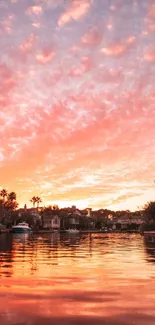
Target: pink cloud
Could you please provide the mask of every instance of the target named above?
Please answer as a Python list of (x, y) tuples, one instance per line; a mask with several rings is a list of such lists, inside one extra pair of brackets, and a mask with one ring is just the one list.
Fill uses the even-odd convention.
[(101, 67), (96, 71), (95, 72), (95, 79), (98, 83), (99, 82), (114, 83), (119, 84), (123, 81), (123, 72), (121, 68), (111, 69), (113, 68), (109, 69), (104, 68), (106, 67)]
[(102, 39), (102, 35), (98, 28), (96, 27), (92, 28), (92, 29), (88, 31), (88, 33), (83, 36), (81, 41), (84, 46), (92, 46), (96, 45), (100, 43)]
[(131, 47), (135, 46), (136, 41), (136, 37), (134, 35), (130, 35), (132, 36), (129, 36), (125, 39), (123, 43), (117, 43), (111, 44), (111, 45), (107, 47), (103, 47), (101, 50), (101, 54), (102, 53), (106, 56), (120, 56), (127, 52)]
[(71, 77), (81, 77), (82, 76), (84, 71), (83, 70), (83, 69), (79, 67), (79, 68), (75, 66), (73, 67), (69, 70), (68, 75)]
[(74, 66), (68, 71), (68, 75), (72, 77), (81, 77), (85, 73), (89, 71), (93, 68), (93, 61), (90, 56), (86, 56), (82, 57), (80, 64), (78, 66)]
[(66, 24), (67, 24), (73, 20), (77, 20), (76, 21), (82, 18), (88, 11), (90, 7), (90, 3), (86, 0), (80, 1), (77, 0), (73, 1), (71, 5), (66, 12), (63, 13), (60, 17), (58, 21), (58, 24), (60, 27)]
[[(0, 86), (1, 94), (2, 98), (5, 99), (8, 97), (9, 92), (16, 86), (17, 80), (15, 77), (15, 73), (8, 67), (6, 66), (8, 65), (2, 64), (4, 65), (0, 65)], [(2, 96), (7, 96), (5, 97)]]
[(104, 47), (101, 49), (101, 53), (102, 53), (107, 56), (119, 56), (125, 53), (127, 49), (128, 48), (124, 45), (120, 43), (119, 43), (112, 45), (108, 47)]
[(6, 17), (8, 18), (6, 18), (0, 22), (0, 24), (5, 32), (8, 34), (11, 34), (12, 33), (13, 25), (14, 17), (15, 19), (14, 15), (11, 14)]
[(135, 43), (136, 39), (137, 38), (133, 35), (131, 36), (130, 36), (126, 39), (126, 43), (130, 45), (131, 44)]
[(149, 15), (151, 18), (155, 18), (155, 4), (152, 4), (152, 5), (149, 11)]
[(118, 7), (114, 5), (110, 5), (110, 7), (109, 7), (111, 11), (115, 11), (117, 8)]
[(81, 61), (81, 63), (85, 72), (90, 71), (93, 67), (93, 60), (88, 56), (84, 56)]
[(77, 45), (73, 45), (70, 50), (71, 53), (78, 54), (80, 52), (81, 48), (78, 46)]
[(149, 50), (146, 54), (145, 52), (144, 59), (145, 60), (150, 62), (154, 62), (155, 60), (155, 50)]
[(155, 24), (153, 23), (151, 24), (149, 24), (148, 27), (151, 32), (155, 32)]
[(25, 41), (21, 44), (19, 48), (20, 48), (20, 50), (24, 53), (30, 52), (32, 49), (35, 43), (36, 38), (34, 34), (30, 34)]
[(45, 73), (43, 76), (43, 80), (45, 83), (47, 87), (51, 87), (51, 85), (56, 85), (63, 77), (64, 73), (62, 68), (60, 67), (55, 68), (57, 69), (53, 69), (53, 71), (49, 74)]
[(33, 25), (32, 26), (38, 29), (41, 27), (41, 23), (39, 22), (35, 22), (31, 24)]
[(41, 52), (36, 54), (36, 60), (41, 64), (46, 64), (52, 61), (55, 55), (55, 52), (52, 51), (47, 49), (45, 49)]
[(27, 9), (26, 13), (29, 15), (33, 15), (40, 16), (42, 14), (43, 10), (43, 9), (41, 5), (35, 5), (37, 6), (32, 6)]

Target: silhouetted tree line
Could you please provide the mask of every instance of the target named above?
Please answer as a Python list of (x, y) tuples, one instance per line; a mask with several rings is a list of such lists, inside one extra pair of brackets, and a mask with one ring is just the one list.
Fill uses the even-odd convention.
[[(73, 212), (73, 208), (69, 207), (59, 208), (58, 205), (49, 206), (40, 208), (39, 205), (43, 200), (38, 196), (33, 196), (30, 201), (31, 201), (33, 205), (33, 209), (37, 210), (41, 217), (45, 214), (50, 216), (53, 215), (58, 215), (61, 220), (61, 228), (66, 228), (69, 224), (68, 222), (69, 218), (74, 216), (74, 218), (79, 220), (80, 227), (84, 229), (91, 227), (91, 223), (93, 220), (94, 227), (98, 229), (109, 226), (113, 223), (125, 216), (130, 220), (134, 217), (142, 218), (144, 222), (141, 228), (143, 232), (144, 229), (151, 230), (155, 230), (155, 201), (148, 202), (142, 210), (138, 210), (134, 212), (127, 210), (114, 211), (109, 209), (92, 210), (90, 218), (87, 217), (88, 210), (86, 209), (81, 210), (77, 209)], [(18, 205), (16, 192), (9, 192), (5, 189), (0, 190), (0, 223), (9, 226), (18, 222), (25, 221), (32, 225), (34, 224), (34, 217), (32, 211), (25, 209), (19, 217)], [(75, 213), (80, 210), (80, 215)]]
[(144, 222), (141, 226), (140, 228), (140, 232), (143, 233), (145, 231), (155, 231), (155, 201), (151, 201), (147, 203), (144, 206), (143, 213), (144, 211)]

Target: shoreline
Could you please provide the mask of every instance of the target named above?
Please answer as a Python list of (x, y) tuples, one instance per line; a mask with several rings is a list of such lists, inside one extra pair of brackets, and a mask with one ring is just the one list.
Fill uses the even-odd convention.
[[(113, 231), (95, 230), (82, 230), (77, 233), (70, 233), (65, 230), (60, 230), (56, 231), (43, 229), (44, 230), (34, 230), (30, 233), (35, 235), (40, 234), (67, 234), (72, 235), (89, 234), (139, 234), (139, 231), (134, 231), (129, 230), (123, 231)], [(12, 231), (8, 229), (6, 229), (1, 231), (0, 230), (0, 235), (3, 234), (8, 234), (8, 233), (12, 234)], [(22, 234), (26, 234), (26, 231), (25, 233)]]
[[(102, 233), (106, 234), (117, 233), (140, 233), (137, 231), (112, 231), (96, 230), (80, 230), (82, 231), (78, 231), (80, 232), (75, 234), (96, 234), (94, 233), (98, 234)], [(65, 230), (56, 231), (50, 230), (34, 230), (33, 232), (34, 234), (49, 233), (60, 233), (60, 234), (64, 233), (68, 234), (66, 233), (70, 234)]]

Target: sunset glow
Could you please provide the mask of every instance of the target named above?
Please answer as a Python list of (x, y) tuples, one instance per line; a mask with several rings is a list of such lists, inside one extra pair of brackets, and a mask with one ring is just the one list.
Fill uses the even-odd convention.
[(155, 163), (155, 6), (155, 0), (21, 0), (0, 0), (0, 168), (0, 186), (15, 191), (20, 205), (29, 204), (32, 196), (37, 195), (41, 197), (44, 205), (57, 204), (61, 207), (75, 205), (80, 208), (90, 207), (94, 208), (129, 209), (133, 210), (144, 205), (147, 201), (155, 199), (154, 169)]

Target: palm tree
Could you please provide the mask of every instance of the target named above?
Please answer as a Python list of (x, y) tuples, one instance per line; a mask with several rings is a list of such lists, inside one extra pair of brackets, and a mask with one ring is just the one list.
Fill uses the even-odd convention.
[(16, 200), (12, 199), (14, 200), (9, 199), (11, 200), (6, 200), (8, 201), (4, 202), (4, 207), (6, 211), (11, 211), (9, 212), (14, 211), (18, 208), (18, 202), (17, 204)]
[(16, 201), (17, 196), (15, 192), (10, 192), (7, 197), (8, 197), (8, 200), (14, 202), (12, 201)]
[(0, 192), (0, 196), (3, 198), (4, 202), (6, 197), (7, 197), (8, 193), (6, 189), (2, 189)]
[(37, 198), (38, 197), (34, 196), (30, 199), (30, 203), (31, 201), (33, 204), (33, 208), (35, 208), (35, 203), (37, 202)]
[(41, 201), (43, 200), (39, 197), (36, 197), (37, 207), (38, 209), (39, 207), (39, 203), (43, 202)]

